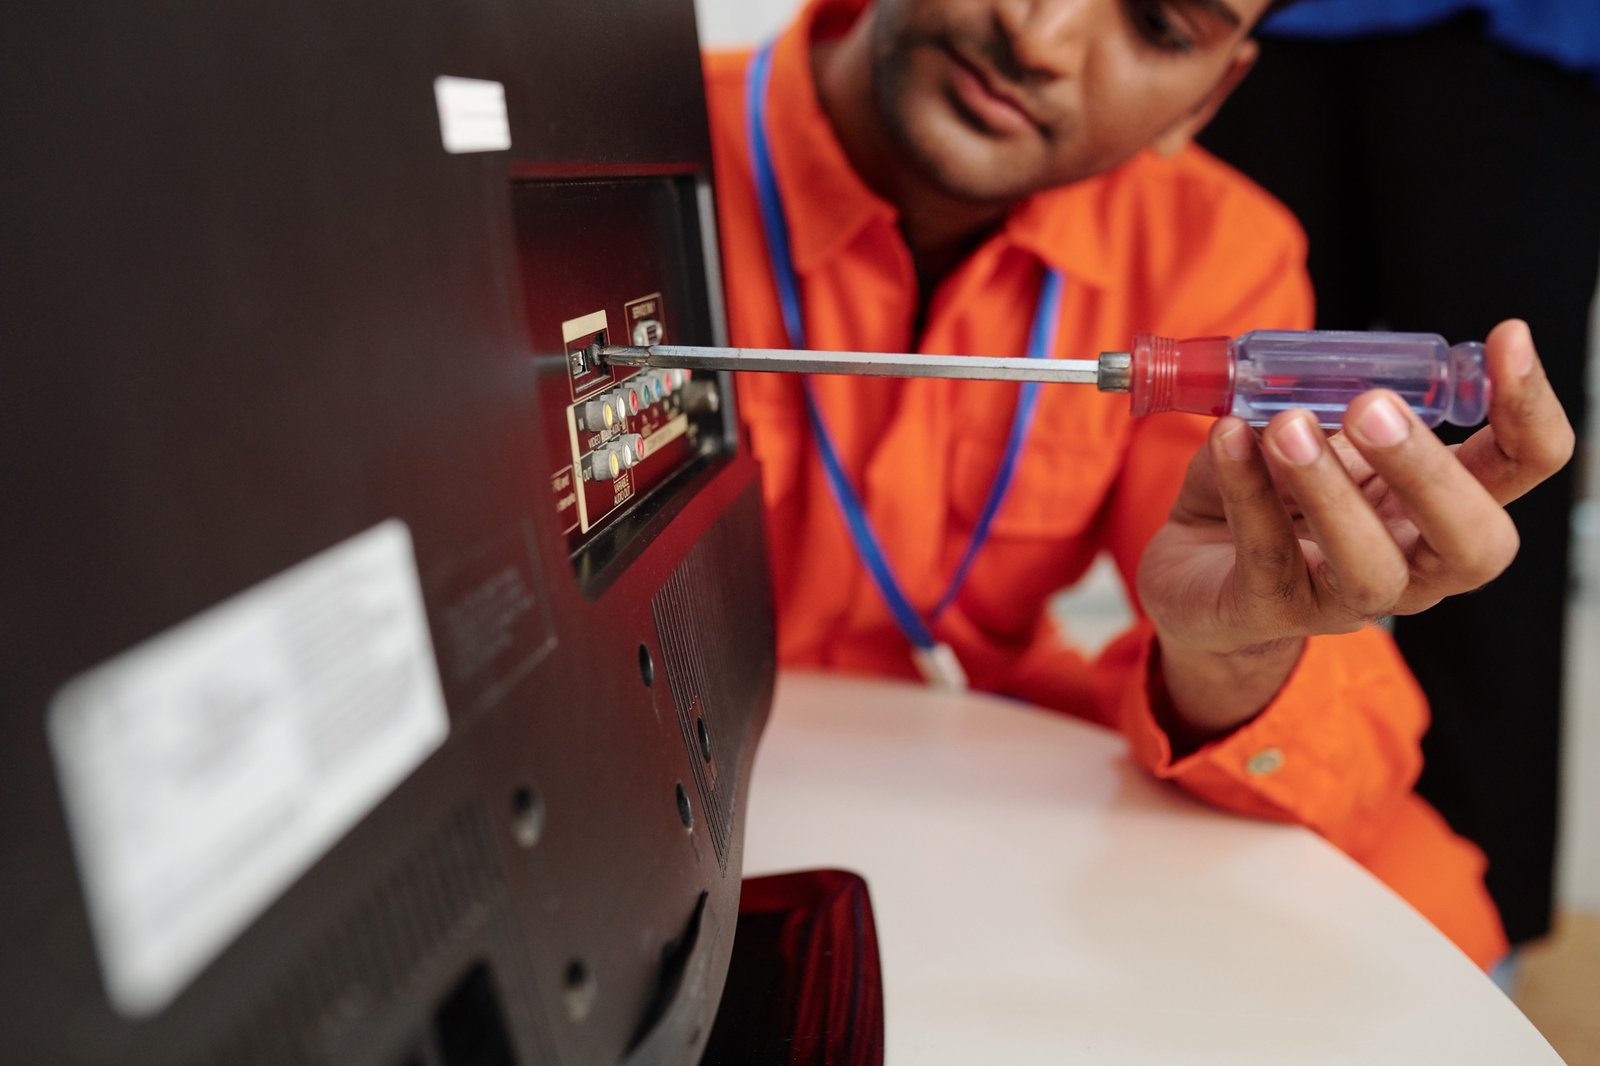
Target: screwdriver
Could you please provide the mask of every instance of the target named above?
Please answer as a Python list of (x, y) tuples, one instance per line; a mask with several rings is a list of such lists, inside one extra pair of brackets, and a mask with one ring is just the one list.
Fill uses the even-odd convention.
[(1231, 414), (1260, 427), (1282, 410), (1309, 409), (1324, 428), (1337, 428), (1348, 403), (1373, 388), (1391, 389), (1409, 404), (1424, 424), (1477, 425), (1487, 414), (1490, 394), (1482, 343), (1466, 342), (1451, 346), (1438, 334), (1370, 331), (1304, 331), (1256, 330), (1232, 339), (1224, 336), (1180, 339), (1136, 333), (1129, 351), (1104, 352), (1096, 359), (1052, 359), (658, 345), (646, 347), (605, 346), (597, 353), (602, 363), (620, 367), (995, 380), (1096, 385), (1099, 391), (1129, 393), (1132, 415), (1179, 411), (1216, 416)]

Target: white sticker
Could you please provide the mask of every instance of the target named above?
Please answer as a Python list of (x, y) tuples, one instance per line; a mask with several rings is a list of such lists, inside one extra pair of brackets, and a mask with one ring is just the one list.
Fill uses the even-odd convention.
[(51, 702), (48, 730), (109, 999), (125, 1015), (141, 1018), (160, 1011), (289, 886), (443, 742), (449, 727), (408, 528), (392, 519), (275, 576), (69, 681)]
[(435, 78), (434, 86), (444, 148), (452, 154), (507, 150), (511, 147), (511, 140), (504, 86), (496, 81), (445, 76)]
[(603, 309), (562, 323), (563, 340), (565, 344), (570, 344), (575, 340), (600, 331), (609, 331), (607, 314)]

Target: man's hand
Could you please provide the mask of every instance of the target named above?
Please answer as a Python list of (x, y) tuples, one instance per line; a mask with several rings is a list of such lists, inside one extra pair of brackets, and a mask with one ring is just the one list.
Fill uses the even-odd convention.
[(1259, 435), (1238, 418), (1221, 418), (1192, 464), (1168, 522), (1151, 541), (1140, 564), (1138, 595), (1157, 628), (1161, 675), (1171, 705), (1163, 709), (1176, 746), (1188, 750), (1243, 723), (1264, 708), (1289, 676), (1307, 636), (1355, 631), (1382, 615), (1418, 613), (1450, 595), (1474, 590), (1501, 574), (1515, 556), (1519, 537), (1504, 507), (1561, 468), (1571, 458), (1575, 435), (1537, 360), (1527, 325), (1514, 319), (1497, 326), (1486, 341), (1487, 368), (1494, 388), (1488, 424), (1460, 446), (1446, 447), (1393, 392), (1373, 391), (1350, 404), (1340, 433), (1328, 439), (1304, 410), (1280, 414)]

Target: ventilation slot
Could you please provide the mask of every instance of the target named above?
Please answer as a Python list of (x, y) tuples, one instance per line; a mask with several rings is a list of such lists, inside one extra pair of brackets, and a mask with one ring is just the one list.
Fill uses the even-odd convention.
[(494, 852), (487, 819), (478, 804), (459, 807), (434, 834), (363, 899), (330, 925), (322, 940), (300, 957), (272, 992), (254, 1011), (217, 1041), (195, 1065), (231, 1066), (322, 1061), (360, 1030), (392, 1024), (401, 1000), (415, 996), (450, 950), (489, 926), (492, 913), (504, 910), (505, 886)]
[(746, 492), (684, 558), (652, 600), (653, 614), (672, 698), (698, 797), (697, 817), (711, 837), (719, 863), (725, 868), (737, 792), (732, 754), (745, 750), (749, 699), (763, 691), (774, 634), (770, 611), (751, 612), (749, 598), (741, 594), (751, 561), (759, 580), (766, 580), (765, 557), (752, 560), (748, 531), (761, 528), (760, 495)]

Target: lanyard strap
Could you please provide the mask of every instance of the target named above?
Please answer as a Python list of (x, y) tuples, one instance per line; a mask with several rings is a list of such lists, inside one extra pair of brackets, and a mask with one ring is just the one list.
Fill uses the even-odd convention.
[[(762, 223), (789, 343), (794, 349), (807, 347), (797, 273), (793, 264), (789, 231), (771, 155), (767, 123), (767, 108), (774, 44), (768, 43), (755, 54), (746, 83), (748, 134)], [(932, 653), (939, 647), (928, 626), (902, 590), (867, 516), (865, 506), (849, 480), (824, 421), (809, 378), (803, 382), (809, 418), (826, 476), (858, 553), (904, 635), (919, 652)], [(1039, 382), (1022, 385), (1005, 451), (970, 540), (947, 589), (930, 616), (936, 619), (956, 598), (977, 555), (988, 538), (991, 524), (1009, 489), (1037, 407)], [(1027, 354), (1030, 359), (1052, 357), (1065, 278), (1061, 272), (1052, 269), (1046, 275), (1030, 333)]]

